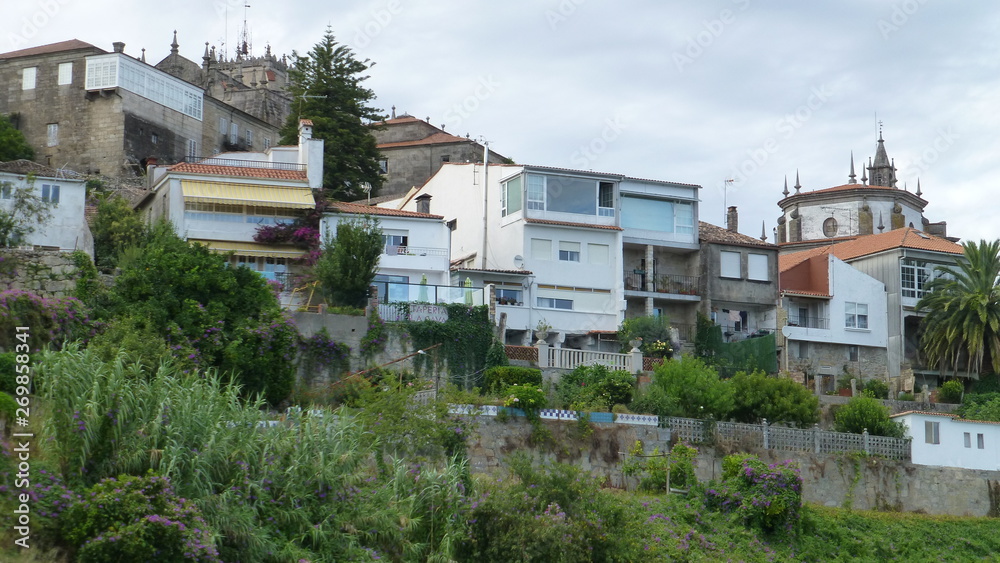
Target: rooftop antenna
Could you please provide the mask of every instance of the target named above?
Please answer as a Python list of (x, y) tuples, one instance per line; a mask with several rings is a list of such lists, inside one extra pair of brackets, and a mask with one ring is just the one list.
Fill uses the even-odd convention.
[(247, 9), (251, 6), (247, 2), (244, 6), (244, 17), (243, 24), (238, 41), (237, 50), (237, 58), (249, 59), (252, 48), (252, 41), (248, 27), (247, 20)]
[(360, 189), (366, 193), (367, 197), (367, 204), (370, 205), (371, 194), (372, 188), (371, 184), (367, 182), (362, 182), (360, 185)]
[(299, 96), (299, 102), (300, 100), (299, 106), (298, 117), (301, 118), (301, 111), (302, 101), (306, 99), (325, 99), (329, 96), (325, 95), (309, 95), (303, 94)]

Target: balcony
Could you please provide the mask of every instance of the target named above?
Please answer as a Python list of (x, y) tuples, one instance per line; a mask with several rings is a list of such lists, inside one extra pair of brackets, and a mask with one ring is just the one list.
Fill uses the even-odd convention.
[(383, 254), (391, 256), (424, 256), (449, 257), (448, 249), (444, 248), (422, 247), (406, 246), (386, 245), (383, 250)]
[[(665, 274), (650, 276), (639, 272), (625, 273), (624, 282), (626, 292), (658, 293), (676, 295), (699, 296), (699, 276), (689, 276), (669, 274)], [(646, 284), (647, 280), (652, 282), (648, 290)]]
[(189, 163), (216, 166), (251, 168), (275, 170), (306, 171), (306, 164), (278, 162), (246, 160), (242, 159), (198, 156), (186, 156), (180, 161)]
[(792, 318), (788, 319), (786, 325), (789, 326), (820, 329), (828, 330), (830, 327), (828, 318), (813, 316), (804, 317), (800, 316), (801, 317)]

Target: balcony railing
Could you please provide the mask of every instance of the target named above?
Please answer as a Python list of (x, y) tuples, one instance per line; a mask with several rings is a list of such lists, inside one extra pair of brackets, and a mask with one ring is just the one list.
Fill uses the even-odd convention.
[(448, 249), (444, 248), (422, 247), (406, 246), (386, 245), (383, 250), (383, 254), (393, 256), (426, 256), (445, 257), (449, 256)]
[(201, 164), (213, 166), (222, 166), (252, 168), (277, 170), (306, 171), (306, 165), (295, 163), (274, 162), (266, 161), (257, 161), (238, 159), (213, 157), (187, 156), (181, 161), (196, 164)]
[(825, 329), (829, 329), (829, 319), (824, 317), (812, 316), (804, 317), (800, 316), (800, 317), (788, 319), (787, 324), (789, 326), (795, 326), (807, 328)]
[(624, 282), (626, 291), (647, 291), (646, 281), (651, 281), (651, 292), (690, 295), (698, 295), (699, 276), (689, 276), (668, 274), (653, 275), (631, 272), (625, 274)]

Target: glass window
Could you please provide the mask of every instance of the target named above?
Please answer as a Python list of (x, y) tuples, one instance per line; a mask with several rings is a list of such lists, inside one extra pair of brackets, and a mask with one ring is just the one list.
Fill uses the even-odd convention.
[(408, 235), (400, 232), (401, 233), (385, 233), (382, 235), (383, 241), (387, 254), (394, 254), (398, 253), (400, 247), (404, 247), (408, 246)]
[(847, 302), (845, 305), (845, 328), (868, 329), (868, 308), (867, 304), (861, 303)]
[(545, 181), (545, 190), (546, 202), (545, 209), (549, 211), (591, 215), (596, 215), (595, 180), (560, 176), (546, 176)]
[(741, 257), (740, 253), (736, 252), (720, 251), (720, 277), (741, 279)]
[(245, 134), (246, 144), (247, 148), (252, 148), (253, 144), (253, 131), (249, 129), (247, 129)]
[(610, 182), (600, 182), (598, 189), (598, 214), (602, 216), (614, 216), (615, 212), (614, 205), (614, 184)]
[(23, 69), (22, 74), (22, 90), (30, 90), (35, 89), (36, 85), (36, 81), (37, 67), (29, 67)]
[(495, 292), (497, 304), (504, 305), (512, 305), (519, 306), (523, 305), (522, 300), (522, 290), (517, 289), (497, 288)]
[(519, 176), (508, 180), (504, 185), (501, 196), (502, 200), (501, 204), (503, 216), (520, 211), (522, 207), (522, 193), (521, 195), (522, 186), (521, 177)]
[(44, 202), (55, 203), (59, 203), (59, 198), (60, 186), (56, 185), (44, 184), (42, 186), (42, 199)]
[(971, 448), (971, 435), (969, 432), (965, 432), (964, 435), (964, 447), (967, 448)]
[(578, 242), (560, 241), (559, 246), (559, 260), (564, 261), (580, 262), (580, 252), (581, 244)]
[(535, 210), (545, 210), (545, 177), (537, 175), (527, 175), (527, 208)]
[(0, 199), (11, 199), (12, 195), (12, 184), (8, 182), (9, 183), (3, 183), (0, 187)]
[(229, 140), (230, 144), (235, 145), (238, 141), (238, 124), (234, 123), (230, 123), (230, 131)]
[(72, 83), (72, 72), (73, 62), (67, 62), (65, 63), (60, 63), (58, 66), (58, 85), (68, 85)]
[(939, 429), (939, 422), (925, 421), (925, 443), (932, 444), (940, 444)]
[(409, 300), (409, 291), (408, 276), (384, 275), (380, 274), (375, 276), (373, 283), (377, 289), (380, 302), (405, 302)]
[(859, 346), (855, 345), (848, 346), (849, 356), (849, 361), (855, 362), (859, 360)]
[(682, 203), (678, 202), (673, 204), (675, 213), (676, 232), (680, 234), (694, 234), (694, 216), (693, 205), (688, 203)]
[(573, 310), (573, 301), (571, 300), (554, 298), (538, 297), (537, 300), (537, 307), (544, 308), (549, 308), (569, 310)]
[(49, 147), (58, 146), (59, 142), (58, 136), (59, 130), (58, 123), (52, 123), (47, 125), (47, 146)]
[(768, 281), (768, 256), (763, 254), (748, 254), (748, 279), (760, 281)]
[(978, 432), (977, 437), (977, 448), (980, 449), (985, 449), (984, 436), (984, 434)]

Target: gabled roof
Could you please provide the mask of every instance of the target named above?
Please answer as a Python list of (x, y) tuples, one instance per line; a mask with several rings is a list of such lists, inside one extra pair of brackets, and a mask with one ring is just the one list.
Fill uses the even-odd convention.
[(946, 239), (928, 234), (911, 227), (901, 228), (883, 233), (861, 236), (853, 240), (831, 245), (833, 254), (838, 258), (845, 261), (898, 248), (922, 250), (958, 255), (964, 254), (962, 246)]
[(172, 172), (216, 175), (220, 176), (241, 177), (288, 180), (296, 180), (307, 181), (306, 171), (246, 167), (236, 166), (223, 166), (185, 162), (168, 167), (168, 170)]
[(331, 210), (342, 213), (353, 214), (364, 214), (382, 216), (402, 217), (432, 219), (442, 220), (443, 216), (382, 207), (372, 206), (357, 203), (339, 202), (334, 202), (330, 204)]
[(466, 138), (457, 136), (444, 132), (438, 132), (422, 139), (377, 144), (377, 148), (381, 149), (438, 144), (443, 144), (463, 142), (473, 143), (476, 141)]
[(81, 49), (92, 49), (104, 52), (103, 50), (91, 44), (75, 39), (70, 40), (4, 53), (0, 53), (0, 60), (39, 55)]
[(815, 256), (823, 255), (829, 253), (831, 245), (827, 245), (798, 252), (779, 255), (779, 273), (787, 270)]
[(703, 242), (734, 245), (759, 247), (777, 251), (777, 246), (755, 238), (714, 225), (699, 221), (699, 240)]
[(83, 179), (82, 175), (74, 171), (69, 170), (57, 169), (28, 160), (22, 159), (5, 162), (0, 162), (0, 172), (4, 172), (23, 175), (32, 174), (43, 177), (56, 178)]

